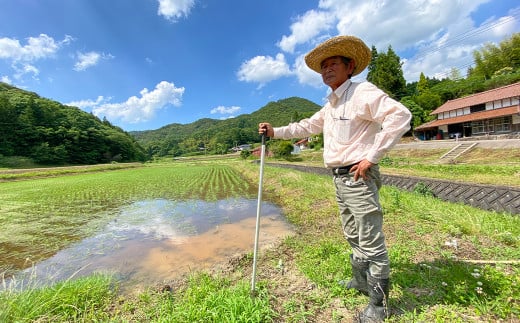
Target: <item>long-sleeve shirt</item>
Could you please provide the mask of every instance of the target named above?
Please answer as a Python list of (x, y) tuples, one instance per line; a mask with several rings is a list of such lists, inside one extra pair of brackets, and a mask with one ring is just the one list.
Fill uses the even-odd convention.
[(405, 106), (391, 98), (384, 92), (369, 82), (358, 83), (347, 80), (328, 96), (328, 102), (317, 112), (309, 118), (283, 127), (274, 127), (274, 138), (288, 139), (306, 137), (323, 132), (324, 144), (324, 150), (323, 154), (325, 167), (332, 168), (350, 165), (366, 159), (372, 163), (377, 164), (387, 151), (393, 147), (410, 128), (411, 113)]

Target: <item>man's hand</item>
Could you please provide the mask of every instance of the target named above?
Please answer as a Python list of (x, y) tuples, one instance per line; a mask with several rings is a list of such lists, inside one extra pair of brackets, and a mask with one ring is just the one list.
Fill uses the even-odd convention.
[(351, 168), (350, 172), (354, 172), (354, 181), (358, 181), (356, 180), (361, 176), (364, 180), (368, 180), (367, 172), (374, 164), (367, 160), (368, 159), (364, 159), (356, 165)]
[(271, 124), (269, 123), (260, 123), (259, 125), (259, 129), (258, 131), (260, 135), (264, 134), (268, 137), (273, 137), (274, 135), (274, 130)]

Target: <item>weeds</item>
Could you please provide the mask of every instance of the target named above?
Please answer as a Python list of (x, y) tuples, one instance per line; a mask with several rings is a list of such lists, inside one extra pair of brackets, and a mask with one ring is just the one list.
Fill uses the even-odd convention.
[(418, 182), (413, 189), (413, 192), (419, 194), (423, 196), (429, 196), (433, 197), (435, 196), (432, 190), (423, 182)]
[(260, 284), (254, 297), (250, 294), (249, 286), (245, 281), (234, 284), (228, 279), (217, 276), (211, 276), (205, 273), (198, 273), (192, 275), (184, 288), (173, 292), (156, 292), (149, 290), (140, 294), (139, 298), (122, 304), (120, 310), (127, 315), (126, 319), (131, 320), (162, 322), (267, 322), (273, 320), (277, 315), (269, 308), (269, 295), (265, 285)]
[[(363, 308), (367, 301), (367, 297), (340, 288), (337, 281), (350, 275), (348, 256), (350, 250), (342, 235), (330, 177), (265, 166), (265, 197), (279, 204), (289, 220), (298, 226), (298, 235), (287, 239), (281, 247), (264, 253), (260, 259), (257, 297), (252, 298), (249, 292), (249, 261), (240, 262), (232, 271), (223, 276), (197, 272), (179, 287), (160, 292), (152, 289), (138, 293), (136, 297), (114, 295), (112, 284), (85, 280), (82, 288), (49, 287), (53, 292), (47, 294), (38, 290), (28, 291), (25, 302), (18, 293), (0, 292), (0, 320), (8, 321), (82, 321), (267, 322), (271, 321), (294, 322), (339, 320)], [(383, 186), (380, 196), (385, 215), (385, 231), (392, 267), (389, 305), (392, 314), (388, 322), (473, 322), (507, 320), (518, 320), (520, 313), (520, 265), (511, 260), (520, 259), (520, 217), (481, 210), (465, 205), (444, 202), (421, 192), (406, 192)], [(24, 219), (23, 212), (38, 206), (33, 201), (41, 198), (42, 206), (38, 212), (47, 210), (38, 222), (54, 213), (63, 214), (65, 209), (77, 215), (66, 222), (69, 227), (86, 227), (90, 222), (103, 221), (88, 216), (88, 210), (105, 205), (119, 205), (134, 198), (149, 194), (155, 197), (178, 199), (207, 194), (207, 198), (220, 198), (217, 192), (228, 186), (245, 195), (251, 187), (242, 182), (257, 184), (258, 166), (245, 162), (209, 165), (202, 162), (179, 165), (155, 165), (138, 170), (112, 171), (103, 180), (93, 174), (53, 179), (55, 187), (48, 180), (36, 180), (26, 186), (0, 185), (0, 194), (8, 202), (0, 208), (15, 218), (5, 218), (10, 238), (15, 233), (34, 234), (22, 228), (34, 218)], [(199, 189), (203, 182), (191, 183), (200, 179), (207, 183), (204, 190)], [(275, 267), (283, 257), (284, 270)], [(51, 198), (58, 190), (63, 198)], [(68, 220), (63, 217), (53, 217), (53, 221)], [(472, 260), (483, 260), (483, 264), (473, 263)], [(86, 296), (72, 299), (77, 293)], [(23, 307), (29, 314), (20, 314)]]
[(108, 316), (105, 311), (111, 302), (115, 293), (110, 276), (97, 274), (88, 277), (67, 281), (51, 286), (30, 288), (23, 291), (19, 291), (15, 289), (9, 289), (0, 293), (0, 322), (27, 322), (31, 321), (48, 322), (81, 321), (93, 321), (106, 319)]

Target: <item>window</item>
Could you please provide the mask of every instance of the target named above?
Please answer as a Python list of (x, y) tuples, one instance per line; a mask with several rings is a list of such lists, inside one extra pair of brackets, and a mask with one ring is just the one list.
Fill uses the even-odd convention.
[(484, 122), (480, 120), (481, 121), (476, 121), (472, 122), (472, 134), (481, 134), (485, 133)]
[(494, 131), (498, 133), (501, 132), (510, 132), (511, 130), (511, 126), (512, 120), (511, 116), (504, 116), (506, 117), (497, 118), (492, 120), (494, 129)]
[(484, 111), (485, 109), (485, 104), (479, 104), (477, 105), (471, 106), (470, 108), (470, 112), (473, 113), (481, 111)]
[(511, 131), (512, 117), (510, 116), (503, 117), (492, 119), (475, 121), (471, 122), (472, 134), (477, 134), (498, 133), (506, 133)]

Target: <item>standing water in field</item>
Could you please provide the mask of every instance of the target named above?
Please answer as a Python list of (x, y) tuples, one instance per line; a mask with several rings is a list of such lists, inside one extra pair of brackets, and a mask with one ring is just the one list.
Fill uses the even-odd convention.
[[(159, 199), (136, 202), (123, 208), (116, 217), (94, 236), (87, 238), (60, 251), (49, 259), (37, 263), (32, 267), (15, 275), (15, 280), (36, 285), (42, 283), (49, 283), (86, 275), (95, 272), (106, 272), (115, 273), (127, 286), (160, 283), (192, 271), (208, 269), (234, 256), (252, 251), (254, 242), (257, 200), (237, 198), (211, 202), (196, 200), (178, 202), (169, 200)], [(259, 246), (268, 246), (292, 234), (293, 230), (281, 214), (281, 210), (272, 204), (264, 202), (262, 208)]]

